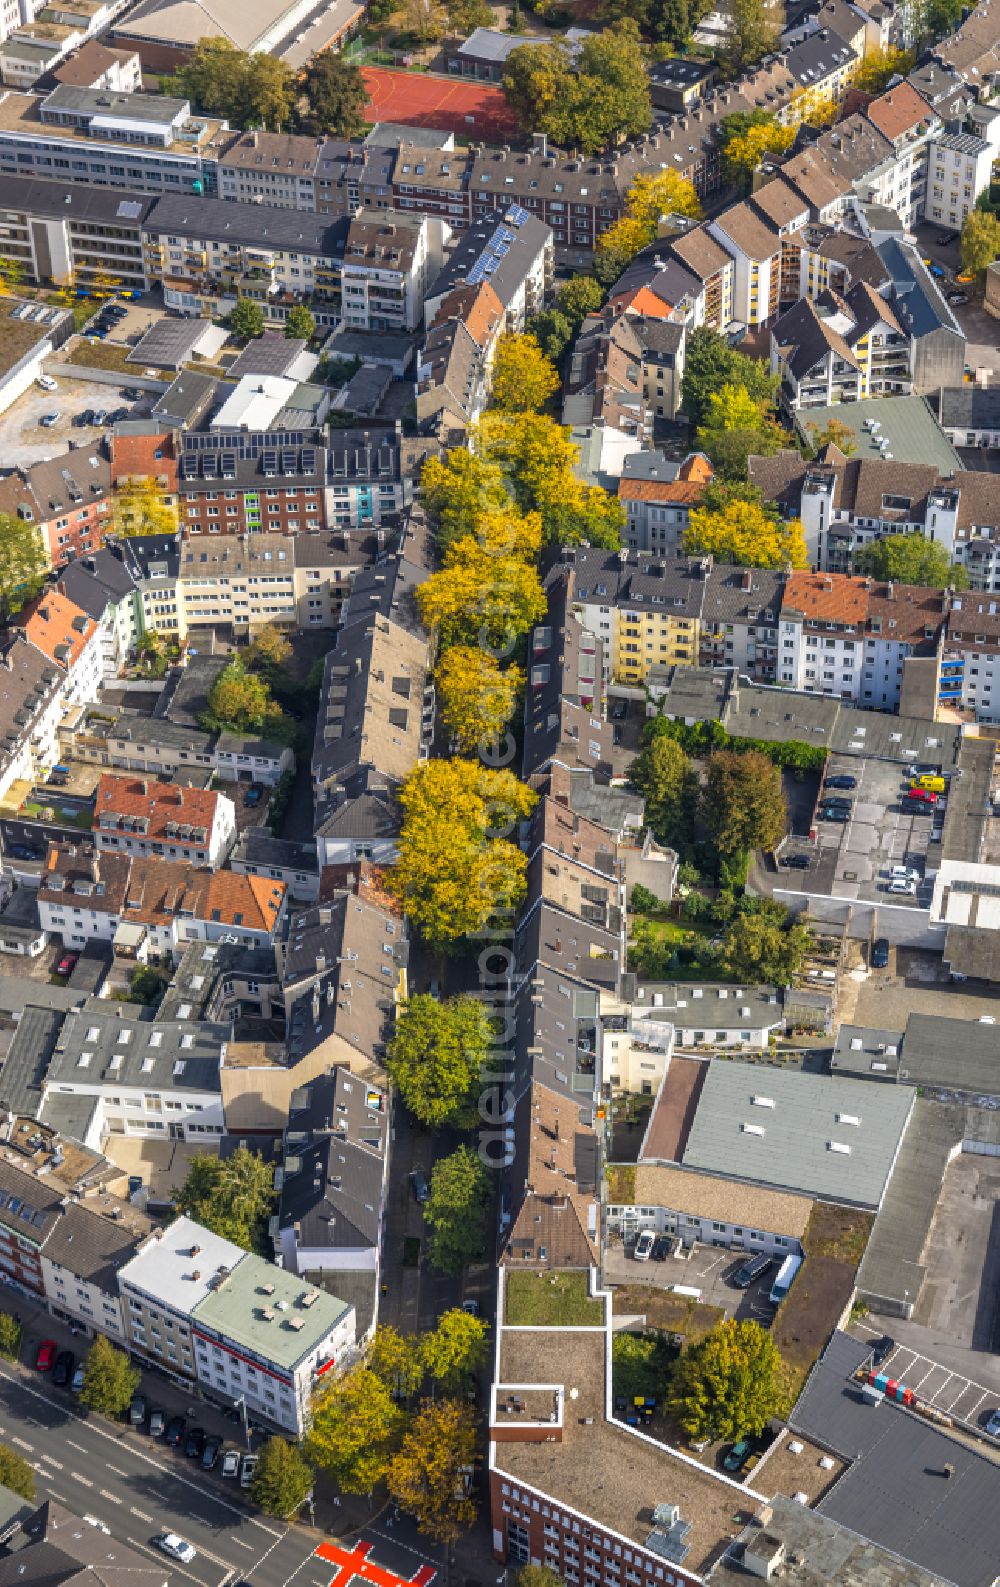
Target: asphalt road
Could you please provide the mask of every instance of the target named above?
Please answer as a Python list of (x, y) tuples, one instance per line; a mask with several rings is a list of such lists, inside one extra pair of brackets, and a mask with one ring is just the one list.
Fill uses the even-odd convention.
[[(68, 1395), (35, 1373), (4, 1363), (0, 1367), (0, 1436), (35, 1467), (37, 1498), (54, 1498), (78, 1515), (94, 1515), (109, 1526), (112, 1536), (160, 1562), (172, 1587), (220, 1587), (252, 1578), (254, 1587), (286, 1587), (294, 1580), (297, 1587), (328, 1587), (331, 1572), (313, 1557), (318, 1534), (252, 1515), (221, 1479), (201, 1474), (196, 1465), (148, 1437), (95, 1417), (80, 1415)], [(155, 1538), (167, 1530), (177, 1531), (197, 1548), (197, 1557), (187, 1567), (170, 1560), (155, 1547)]]

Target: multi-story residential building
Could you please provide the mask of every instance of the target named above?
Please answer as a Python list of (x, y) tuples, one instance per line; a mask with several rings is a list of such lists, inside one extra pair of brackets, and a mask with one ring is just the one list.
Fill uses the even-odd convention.
[(780, 611), (777, 681), (810, 692), (831, 694), (852, 702), (859, 698), (863, 673), (864, 639), (869, 600), (869, 582), (866, 578), (793, 572), (786, 580)]
[(581, 547), (566, 548), (549, 578), (558, 577), (568, 565), (571, 570), (571, 603), (583, 626), (601, 639), (604, 648), (603, 681), (641, 687), (653, 669), (698, 664), (700, 622), (711, 558), (630, 556), (630, 552)]
[(318, 322), (333, 325), (339, 320), (340, 280), (348, 223), (251, 203), (240, 204), (213, 198), (168, 195), (152, 209), (142, 226), (146, 275), (163, 283), (165, 305), (191, 315), (229, 313), (239, 294), (260, 302), (268, 319), (280, 325), (293, 303), (308, 302)]
[(783, 63), (794, 79), (796, 86), (790, 103), (798, 116), (807, 122), (811, 111), (831, 100), (836, 104), (841, 101), (860, 63), (859, 55), (846, 40), (829, 27), (823, 26), (783, 52)]
[(553, 229), (518, 204), (513, 204), (499, 217), (484, 217), (462, 233), (450, 247), (441, 269), (429, 284), (424, 307), (424, 324), (429, 327), (435, 320), (443, 303), (456, 291), (487, 282), (499, 300), (503, 315), (503, 330), (509, 333), (521, 333), (527, 319), (543, 310), (551, 294), (554, 270)]
[(959, 705), (974, 716), (975, 721), (992, 722), (1000, 721), (1000, 598), (975, 593), (963, 592), (952, 597), (944, 638), (941, 669), (941, 694), (951, 706)]
[(884, 298), (865, 282), (859, 282), (843, 297), (828, 288), (813, 301), (801, 300), (777, 320), (771, 331), (771, 368), (780, 378), (781, 400), (789, 410), (912, 391), (910, 335)]
[(52, 1315), (91, 1335), (96, 1332), (110, 1336), (118, 1345), (127, 1342), (118, 1281), (118, 1269), (138, 1253), (152, 1234), (153, 1225), (145, 1215), (119, 1197), (93, 1193), (93, 1200), (71, 1201), (64, 1206), (41, 1251), (41, 1267), (45, 1294)]
[[(77, 185), (66, 186), (65, 180), (41, 180), (22, 174), (0, 174), (0, 208), (3, 212), (3, 255), (22, 264), (25, 280), (36, 282), (74, 282), (85, 288), (97, 274), (112, 275), (123, 287), (141, 291), (147, 287), (143, 261), (141, 226), (151, 206), (151, 200), (123, 200), (119, 193)], [(49, 169), (49, 178), (60, 175)]]
[(916, 246), (893, 238), (879, 244), (877, 251), (883, 263), (888, 283), (885, 293), (900, 324), (910, 337), (913, 390), (916, 394), (939, 392), (942, 388), (962, 386), (966, 343), (965, 334), (936, 282), (925, 265)]
[(134, 580), (125, 565), (119, 545), (112, 544), (95, 553), (87, 553), (78, 560), (68, 562), (57, 574), (57, 589), (99, 624), (103, 674), (106, 680), (117, 677), (123, 664), (134, 652), (141, 629), (141, 607)]
[(607, 774), (612, 762), (614, 731), (601, 708), (605, 695), (605, 646), (594, 629), (583, 624), (573, 607), (573, 567), (554, 570), (548, 584), (548, 608), (545, 621), (531, 632), (529, 685), (525, 697), (523, 773), (526, 781), (536, 780), (545, 787), (555, 765)]
[(298, 629), (338, 627), (355, 578), (362, 570), (372, 566), (380, 556), (384, 558), (385, 532), (370, 534), (341, 530), (326, 534), (297, 535), (293, 545), (293, 590), (296, 606), (296, 618)]
[(330, 430), (327, 446), (327, 522), (331, 528), (378, 528), (387, 520), (393, 518), (413, 500), (413, 486), (429, 448), (426, 442), (405, 440), (398, 424)]
[(4, 83), (19, 88), (29, 88), (51, 72), (75, 49), (87, 40), (94, 40), (124, 8), (125, 0), (58, 0), (53, 4), (44, 6), (45, 16), (39, 15), (43, 8), (35, 4), (24, 4), (19, 23), (10, 29), (0, 46), (0, 74)]
[(342, 265), (342, 316), (347, 327), (369, 331), (413, 331), (422, 323), (426, 288), (439, 270), (451, 228), (443, 220), (401, 212), (359, 210), (353, 217), (349, 225)]
[(294, 769), (294, 755), (289, 746), (255, 736), (205, 730), (174, 721), (163, 715), (149, 718), (127, 713), (109, 721), (107, 713), (80, 708), (69, 711), (60, 726), (59, 738), (66, 755), (117, 770), (148, 773), (161, 780), (183, 777), (185, 773), (203, 772), (223, 781), (251, 780), (267, 787), (273, 787), (285, 772)]
[(231, 1021), (212, 1023), (185, 1018), (152, 1022), (134, 1018), (134, 1004), (70, 1014), (65, 1020), (43, 1081), (39, 1115), (44, 1122), (50, 1097), (57, 1112), (73, 1099), (79, 1137), (84, 1145), (99, 1149), (109, 1133), (143, 1138), (212, 1141), (224, 1133), (219, 1073), (232, 1028)]
[(13, 623), (33, 646), (52, 662), (63, 675), (62, 699), (68, 705), (96, 700), (103, 675), (103, 652), (99, 625), (57, 589), (49, 587), (16, 613)]
[(314, 902), (319, 895), (320, 879), (315, 843), (302, 843), (271, 837), (268, 831), (249, 827), (240, 837), (230, 857), (230, 867), (237, 873), (284, 881), (289, 898), (292, 903)]
[(941, 129), (940, 117), (912, 83), (904, 80), (871, 101), (864, 109), (865, 117), (891, 145), (891, 151), (857, 182), (856, 194), (863, 203), (880, 204), (895, 211), (908, 229), (924, 218), (928, 189), (928, 163), (935, 136)]
[(99, 551), (112, 524), (111, 476), (110, 465), (102, 450), (83, 447), (16, 469), (0, 481), (0, 511), (37, 525), (50, 567), (59, 568), (76, 558)]
[(145, 777), (102, 775), (96, 791), (93, 828), (97, 848), (117, 853), (185, 860), (194, 865), (207, 865), (215, 869), (222, 865), (236, 837), (235, 806), (227, 796), (210, 790), (179, 786)]
[(92, 37), (52, 70), (52, 76), (57, 83), (80, 87), (109, 90), (115, 93), (138, 93), (141, 89), (142, 68), (138, 54), (131, 50), (110, 48)]
[(647, 414), (644, 400), (641, 362), (642, 350), (636, 328), (638, 322), (630, 315), (618, 315), (610, 307), (587, 316), (580, 328), (565, 375), (562, 414), (562, 424), (584, 431), (597, 426), (634, 438), (634, 446), (652, 437), (652, 420)]
[(39, 767), (55, 765), (58, 758), (57, 731), (63, 708), (65, 674), (45, 654), (30, 643), (24, 628), (16, 628), (0, 649), (0, 675), (4, 686), (0, 693), (0, 740), (4, 749), (0, 762), (0, 792), (6, 792), (15, 780), (33, 781)]
[(213, 534), (231, 536), (280, 536), (326, 529), (326, 451), (323, 446), (292, 444), (288, 431), (223, 433), (210, 436), (187, 435), (178, 462), (178, 506), (186, 539)]
[[(38, 893), (39, 918), (43, 929), (61, 938), (66, 947), (80, 947), (93, 940), (123, 945), (122, 959), (146, 963), (151, 955), (178, 960), (189, 942), (237, 942), (248, 949), (272, 947), (284, 921), (288, 892), (283, 882), (224, 871), (193, 870), (185, 863), (100, 853), (93, 850), (51, 846)], [(142, 930), (118, 934), (123, 921)]]
[(774, 570), (742, 568), (721, 565), (712, 567), (708, 577), (701, 618), (699, 660), (702, 667), (735, 667), (739, 673), (759, 682), (770, 683), (775, 680), (778, 649), (778, 623), (784, 587), (784, 574)]
[(453, 429), (460, 432), (477, 422), (488, 401), (492, 362), (504, 322), (503, 308), (491, 285), (485, 280), (477, 285), (459, 288), (442, 299), (421, 346), (417, 371), (417, 421), (421, 432), (446, 436)]
[(960, 229), (974, 208), (977, 197), (989, 186), (996, 150), (985, 138), (962, 132), (942, 134), (934, 139), (929, 149), (928, 186), (926, 213), (928, 218), (954, 229)]
[(45, 1286), (41, 1252), (62, 1214), (65, 1192), (61, 1187), (23, 1171), (5, 1160), (0, 1160), (0, 1272), (11, 1287), (28, 1295), (45, 1296)]
[(184, 542), (180, 555), (178, 600), (183, 609), (185, 629), (224, 627), (241, 636), (267, 624), (294, 629), (297, 615), (293, 569), (293, 544), (287, 534), (255, 533), (220, 537), (216, 540), (191, 539)]
[(215, 192), (217, 158), (231, 137), (224, 120), (193, 116), (187, 101), (142, 94), (109, 94), (103, 91), (61, 85), (43, 100), (9, 91), (0, 98), (0, 170), (22, 176), (33, 175), (65, 183), (82, 183), (90, 187), (109, 187), (125, 193)]
[(120, 542), (117, 549), (122, 555), (125, 567), (133, 581), (139, 606), (139, 633), (143, 634), (154, 631), (168, 638), (184, 639), (186, 632), (183, 609), (178, 600), (179, 535), (160, 535), (129, 536)]
[(306, 1431), (312, 1394), (325, 1375), (349, 1364), (356, 1345), (355, 1307), (252, 1254), (242, 1253), (239, 1261), (225, 1272), (216, 1271), (190, 1312), (197, 1379), (208, 1392), (229, 1405), (242, 1396), (249, 1417), (261, 1417), (297, 1438)]
[(316, 193), (317, 169), (325, 140), (293, 134), (253, 130), (237, 136), (221, 156), (218, 163), (218, 194), (222, 198), (243, 203), (254, 203), (309, 212), (317, 211)]
[(662, 452), (645, 450), (626, 456), (618, 485), (618, 495), (626, 514), (625, 543), (630, 551), (674, 557), (687, 527), (690, 509), (699, 503), (705, 485), (712, 479), (713, 469), (704, 454), (693, 453), (679, 464), (667, 458)]
[(184, 1215), (165, 1228), (157, 1230), (155, 1238), (119, 1270), (119, 1285), (129, 1350), (137, 1357), (165, 1370), (173, 1377), (192, 1381), (198, 1376), (191, 1318), (198, 1301), (206, 1297), (221, 1271), (230, 1273), (247, 1253), (242, 1248), (203, 1227)]
[(943, 592), (923, 587), (873, 581), (870, 588), (861, 689), (857, 703), (868, 709), (895, 711), (899, 709), (906, 662), (911, 657), (936, 656), (939, 652), (950, 600)]
[[(777, 314), (780, 302), (782, 245), (779, 233), (748, 200), (732, 206), (717, 218), (707, 223), (708, 232), (734, 259), (733, 285), (731, 307), (733, 319), (748, 325), (760, 324)], [(710, 319), (706, 303), (706, 320)]]

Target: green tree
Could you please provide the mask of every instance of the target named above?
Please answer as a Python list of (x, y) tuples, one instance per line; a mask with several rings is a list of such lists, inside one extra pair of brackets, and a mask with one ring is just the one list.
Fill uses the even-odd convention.
[(595, 258), (595, 273), (599, 281), (608, 286), (616, 281), (630, 260), (655, 240), (661, 216), (675, 214), (695, 219), (702, 211), (693, 183), (675, 171), (668, 169), (652, 175), (641, 175), (637, 177), (626, 198), (624, 214), (599, 236)]
[(128, 1407), (142, 1376), (131, 1364), (127, 1354), (113, 1346), (105, 1336), (98, 1334), (88, 1353), (84, 1368), (83, 1383), (80, 1394), (81, 1403), (91, 1410), (112, 1418), (122, 1415)]
[(21, 1325), (11, 1313), (5, 1312), (0, 1312), (0, 1354), (9, 1359), (17, 1360), (19, 1355), (22, 1332)]
[(710, 395), (705, 423), (696, 432), (697, 447), (711, 459), (717, 474), (724, 479), (739, 481), (746, 479), (750, 455), (773, 455), (791, 444), (791, 437), (772, 416), (765, 401), (757, 400), (743, 385), (727, 385)]
[(742, 754), (728, 750), (718, 750), (709, 757), (702, 796), (702, 817), (719, 853), (726, 858), (759, 848), (774, 849), (787, 829), (787, 816), (779, 768), (765, 756), (755, 751)]
[(574, 276), (560, 286), (557, 292), (556, 301), (560, 310), (577, 330), (589, 313), (594, 313), (601, 308), (604, 296), (599, 284), (591, 276)]
[(313, 1470), (298, 1446), (290, 1443), (280, 1436), (271, 1436), (260, 1449), (258, 1465), (250, 1489), (250, 1499), (267, 1514), (282, 1520), (292, 1519), (301, 1508), (313, 1488)]
[(487, 1354), (486, 1327), (483, 1321), (460, 1308), (454, 1308), (441, 1315), (434, 1330), (424, 1336), (421, 1346), (423, 1364), (429, 1378), (446, 1392), (457, 1393), (468, 1379), (485, 1363)]
[(734, 78), (775, 49), (782, 26), (782, 10), (778, 0), (728, 0), (725, 8), (728, 19), (727, 37), (723, 48), (723, 64), (727, 76)]
[(907, 51), (891, 46), (873, 51), (865, 55), (852, 80), (852, 87), (874, 95), (879, 95), (886, 89), (894, 76), (907, 77), (915, 63), (915, 51)]
[(491, 399), (493, 406), (509, 413), (540, 410), (559, 387), (559, 377), (554, 365), (545, 356), (536, 338), (531, 334), (507, 335), (501, 338), (496, 351), (491, 380)]
[(689, 832), (692, 810), (692, 792), (693, 776), (689, 760), (678, 742), (666, 736), (658, 736), (649, 740), (629, 768), (629, 780), (646, 800), (645, 817), (646, 824), (662, 844), (682, 843)]
[(420, 1531), (435, 1541), (449, 1546), (476, 1521), (476, 1504), (468, 1493), (476, 1458), (476, 1430), (474, 1410), (462, 1402), (447, 1399), (425, 1402), (390, 1465), (387, 1478), (388, 1489), (400, 1507), (415, 1520)]
[(399, 0), (394, 18), (400, 30), (407, 38), (420, 45), (436, 42), (446, 33), (448, 25), (448, 13), (442, 0)]
[(966, 272), (982, 275), (991, 263), (1000, 257), (1000, 220), (994, 214), (976, 209), (970, 212), (962, 228), (961, 239), (962, 262)]
[(272, 623), (268, 623), (257, 629), (246, 655), (246, 665), (267, 675), (285, 666), (293, 656), (293, 646), (285, 633)]
[(138, 965), (131, 975), (129, 982), (129, 1000), (151, 1007), (157, 1007), (162, 1001), (168, 982), (160, 971), (149, 965)]
[(573, 329), (568, 317), (555, 306), (540, 312), (530, 320), (530, 332), (537, 341), (544, 356), (553, 363), (558, 363), (574, 339)]
[(729, 345), (725, 338), (709, 327), (703, 326), (695, 329), (688, 337), (682, 386), (682, 403), (684, 411), (693, 427), (698, 427), (707, 423), (711, 413), (711, 398), (728, 386), (743, 387), (758, 404), (772, 407), (776, 397), (777, 381), (766, 362), (748, 357)]
[(477, 27), (496, 28), (496, 17), (486, 0), (445, 0), (448, 21), (453, 32), (466, 39)]
[(951, 562), (945, 549), (940, 543), (928, 540), (919, 534), (907, 535), (887, 535), (872, 541), (859, 550), (854, 560), (857, 572), (882, 580), (937, 589), (953, 588), (962, 589), (967, 588), (968, 578), (965, 568)]
[(255, 339), (263, 335), (265, 327), (265, 316), (263, 306), (252, 298), (239, 296), (229, 317), (229, 325), (234, 334), (245, 340)]
[(517, 1587), (562, 1587), (562, 1580), (556, 1571), (547, 1565), (529, 1564), (522, 1567), (517, 1576)]
[(246, 107), (245, 120), (249, 125), (259, 124), (268, 130), (277, 131), (288, 128), (292, 119), (297, 92), (294, 74), (285, 61), (275, 55), (259, 52), (248, 56), (246, 75)]
[(48, 561), (37, 524), (0, 512), (0, 621), (5, 621), (38, 593), (43, 586), (48, 567)]
[(219, 674), (209, 691), (207, 712), (203, 714), (203, 725), (209, 728), (222, 727), (236, 732), (271, 731), (281, 722), (282, 712), (272, 699), (268, 682), (256, 673), (248, 671), (241, 658), (235, 657)]
[(612, 1369), (614, 1393), (623, 1397), (629, 1405), (637, 1395), (652, 1396), (660, 1401), (670, 1371), (673, 1353), (665, 1338), (657, 1332), (639, 1333), (619, 1331), (612, 1336)]
[(168, 90), (188, 99), (202, 112), (223, 117), (240, 126), (262, 126), (277, 131), (290, 124), (295, 97), (295, 84), (292, 70), (278, 57), (263, 53), (252, 54), (239, 50), (225, 38), (214, 36), (200, 39), (189, 59), (165, 85)]
[(385, 1476), (405, 1424), (404, 1414), (396, 1405), (386, 1384), (367, 1367), (359, 1367), (325, 1384), (313, 1398), (309, 1429), (304, 1442), (305, 1457), (332, 1477), (342, 1491), (351, 1494), (369, 1494)]
[(366, 1361), (367, 1368), (394, 1394), (407, 1398), (419, 1388), (424, 1376), (424, 1366), (421, 1354), (422, 1339), (418, 1336), (400, 1334), (392, 1325), (382, 1324), (376, 1330), (368, 1350)]
[(717, 1325), (704, 1339), (686, 1349), (675, 1364), (666, 1396), (666, 1405), (692, 1439), (720, 1440), (759, 1435), (782, 1404), (781, 1360), (771, 1335), (755, 1321), (731, 1319)]
[(271, 1254), (267, 1227), (275, 1206), (273, 1165), (245, 1146), (240, 1146), (225, 1159), (209, 1154), (197, 1154), (192, 1158), (185, 1182), (172, 1193), (177, 1210), (219, 1235), (250, 1251), (264, 1256)]
[(480, 1071), (487, 1059), (491, 1030), (486, 1006), (476, 997), (464, 996), (443, 1000), (417, 993), (399, 1009), (394, 1035), (386, 1057), (386, 1067), (405, 1104), (425, 1127), (439, 1128), (458, 1119), (471, 1102)]
[(291, 339), (300, 338), (310, 342), (316, 331), (316, 320), (309, 308), (304, 304), (299, 303), (292, 306), (289, 311), (285, 324), (285, 337)]
[(619, 139), (636, 137), (652, 125), (649, 85), (637, 27), (632, 20), (623, 20), (585, 39), (576, 55), (564, 41), (520, 46), (508, 59), (503, 84), (508, 103), (524, 129), (545, 132), (560, 147), (575, 148), (591, 156)]
[(33, 1468), (25, 1458), (7, 1445), (0, 1443), (0, 1485), (14, 1492), (30, 1503), (35, 1500), (35, 1474)]
[(800, 519), (783, 520), (757, 504), (736, 498), (721, 511), (712, 512), (703, 506), (690, 510), (688, 526), (682, 537), (682, 549), (689, 555), (711, 554), (717, 561), (743, 566), (782, 568), (787, 565), (803, 568), (809, 565), (803, 529)]
[(447, 1157), (438, 1159), (431, 1172), (430, 1195), (424, 1207), (424, 1216), (432, 1231), (429, 1252), (432, 1265), (442, 1272), (457, 1273), (483, 1253), (485, 1240), (485, 1220), (489, 1191), (487, 1171), (475, 1152), (464, 1145)]
[(807, 425), (811, 444), (814, 448), (815, 457), (828, 445), (834, 445), (847, 457), (853, 455), (857, 448), (855, 434), (851, 427), (835, 417), (831, 417), (823, 427), (813, 423)]
[(793, 981), (809, 944), (809, 932), (805, 926), (793, 922), (781, 905), (771, 904), (769, 908), (737, 913), (728, 926), (719, 953), (720, 962), (733, 980), (787, 987)]
[(327, 49), (313, 56), (306, 70), (302, 86), (309, 108), (307, 117), (309, 130), (316, 134), (345, 138), (361, 136), (366, 126), (365, 115), (368, 93), (360, 67), (336, 50)]

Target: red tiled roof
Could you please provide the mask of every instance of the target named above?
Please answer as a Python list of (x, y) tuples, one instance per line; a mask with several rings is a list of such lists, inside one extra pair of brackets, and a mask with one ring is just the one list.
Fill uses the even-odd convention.
[(819, 619), (854, 624), (863, 623), (868, 615), (871, 582), (867, 578), (833, 574), (816, 574), (804, 572), (792, 572), (787, 579), (782, 605), (783, 609), (801, 612), (807, 620)]
[(68, 670), (75, 664), (98, 627), (97, 623), (83, 612), (76, 604), (56, 590), (50, 589), (37, 597), (21, 610), (13, 620), (15, 626), (22, 628), (33, 645), (51, 660)]
[(174, 494), (177, 488), (177, 461), (175, 457), (172, 434), (114, 436), (112, 444), (111, 472), (113, 482), (128, 478), (165, 478), (165, 489)]
[(220, 795), (213, 791), (183, 787), (146, 777), (113, 775), (104, 773), (99, 782), (95, 798), (94, 830), (101, 828), (101, 818), (109, 816), (144, 818), (147, 824), (141, 835), (150, 839), (203, 848), (204, 841), (167, 832), (168, 823), (211, 830)]

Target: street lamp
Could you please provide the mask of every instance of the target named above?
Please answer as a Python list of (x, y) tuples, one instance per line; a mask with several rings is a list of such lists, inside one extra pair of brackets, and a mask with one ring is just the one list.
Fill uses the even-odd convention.
[(246, 1395), (242, 1394), (232, 1402), (241, 1409), (243, 1424), (247, 1447), (248, 1452), (251, 1446), (250, 1434), (245, 1396)]

